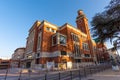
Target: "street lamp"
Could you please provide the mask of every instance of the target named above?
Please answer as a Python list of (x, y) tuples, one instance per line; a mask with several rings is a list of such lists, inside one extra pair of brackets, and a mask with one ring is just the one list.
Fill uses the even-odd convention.
[(20, 56), (18, 56), (17, 59), (18, 63), (17, 61), (18, 65), (18, 68), (20, 68)]
[[(21, 64), (20, 55), (16, 58), (18, 58), (18, 68), (20, 68)], [(20, 75), (18, 76), (18, 80), (21, 80), (21, 77), (22, 69), (18, 70), (20, 71)]]

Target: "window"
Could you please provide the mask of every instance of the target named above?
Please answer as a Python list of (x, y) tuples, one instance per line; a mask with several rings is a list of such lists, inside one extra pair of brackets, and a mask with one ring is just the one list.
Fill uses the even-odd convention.
[(66, 51), (61, 51), (61, 55), (67, 55)]
[(80, 46), (76, 44), (74, 44), (74, 53), (76, 57), (80, 57), (81, 56), (80, 51)]
[(86, 43), (82, 43), (82, 46), (84, 50), (89, 50), (88, 44)]
[(81, 59), (75, 59), (75, 63), (76, 62), (80, 63), (81, 61)]
[(56, 45), (57, 43), (57, 36), (53, 36), (52, 38), (52, 42), (53, 44), (51, 45)]
[(62, 35), (60, 35), (60, 40), (59, 38), (60, 44), (64, 44), (65, 46), (66, 42), (66, 37)]
[(56, 33), (56, 30), (53, 29), (49, 27), (46, 27), (46, 30), (52, 32)]
[(58, 68), (58, 63), (55, 63), (55, 68)]
[(36, 59), (36, 64), (39, 64), (39, 59), (40, 58)]
[(55, 30), (53, 29), (50, 30), (53, 32), (55, 32)]
[(39, 52), (38, 54), (37, 52), (36, 57), (39, 58), (40, 56)]
[(45, 30), (50, 31), (50, 28), (48, 27), (45, 28), (47, 29)]
[(72, 36), (72, 40), (76, 42), (79, 42), (79, 38), (78, 35), (77, 35), (73, 33), (71, 34)]
[(83, 42), (82, 44), (82, 48), (85, 49), (85, 46)]
[(90, 57), (90, 54), (85, 54), (85, 57)]
[(77, 42), (79, 42), (79, 40), (78, 36), (75, 36), (76, 43)]
[(96, 51), (96, 46), (94, 46), (94, 51)]
[(41, 64), (41, 67), (44, 68), (45, 67), (44, 64)]
[(52, 46), (53, 46), (57, 44), (61, 44), (60, 45), (66, 46), (66, 36), (59, 33), (55, 34), (52, 36)]
[(38, 36), (37, 45), (37, 50), (40, 50), (41, 48), (41, 44), (42, 32), (39, 32)]
[(38, 38), (38, 45), (37, 43), (39, 49), (40, 47), (40, 35)]
[(89, 50), (88, 44), (86, 44), (86, 50)]

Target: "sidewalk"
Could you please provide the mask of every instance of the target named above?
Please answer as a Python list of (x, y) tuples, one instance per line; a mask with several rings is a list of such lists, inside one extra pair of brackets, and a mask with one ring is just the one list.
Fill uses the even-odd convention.
[(114, 71), (111, 69), (107, 70), (106, 71), (95, 74), (94, 73), (91, 77), (91, 75), (86, 78), (80, 79), (83, 80), (120, 80), (120, 70), (118, 71)]

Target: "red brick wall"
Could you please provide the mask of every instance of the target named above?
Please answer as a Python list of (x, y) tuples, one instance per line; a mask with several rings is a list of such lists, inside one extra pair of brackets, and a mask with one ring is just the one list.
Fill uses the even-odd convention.
[(59, 63), (63, 61), (61, 60), (66, 60), (67, 62), (72, 61), (73, 61), (73, 59), (69, 57), (65, 56), (61, 56), (63, 57), (57, 57), (47, 58), (43, 57), (45, 58), (40, 58), (40, 64), (46, 64), (46, 62), (49, 62), (54, 61), (55, 63)]
[(41, 47), (42, 50), (40, 51), (47, 52), (52, 52), (51, 47), (52, 49), (52, 35), (56, 33), (51, 32), (46, 30), (46, 27), (51, 27), (49, 26), (45, 26), (44, 24), (43, 31), (42, 37), (43, 35), (42, 40), (42, 49)]
[(35, 34), (34, 39), (34, 43), (33, 52), (36, 52), (37, 50), (37, 46), (38, 34), (38, 27), (39, 26), (35, 25), (37, 27), (34, 28), (35, 32), (34, 36)]
[(87, 33), (86, 30), (85, 24), (86, 22), (85, 23), (84, 18), (80, 18), (82, 19), (76, 21), (78, 29), (80, 29), (82, 32)]

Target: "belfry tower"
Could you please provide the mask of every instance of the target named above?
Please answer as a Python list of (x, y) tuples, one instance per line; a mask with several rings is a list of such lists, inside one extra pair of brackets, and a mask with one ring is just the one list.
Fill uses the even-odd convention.
[(77, 28), (83, 32), (83, 33), (88, 34), (86, 35), (90, 37), (88, 38), (91, 38), (90, 35), (88, 24), (88, 20), (82, 10), (78, 10), (78, 15), (76, 19)]
[(90, 51), (90, 53), (93, 57), (93, 48), (92, 41), (90, 33), (90, 30), (88, 24), (88, 20), (82, 10), (78, 10), (78, 15), (76, 19), (77, 28), (82, 32), (86, 34), (87, 36), (87, 41), (89, 45)]

